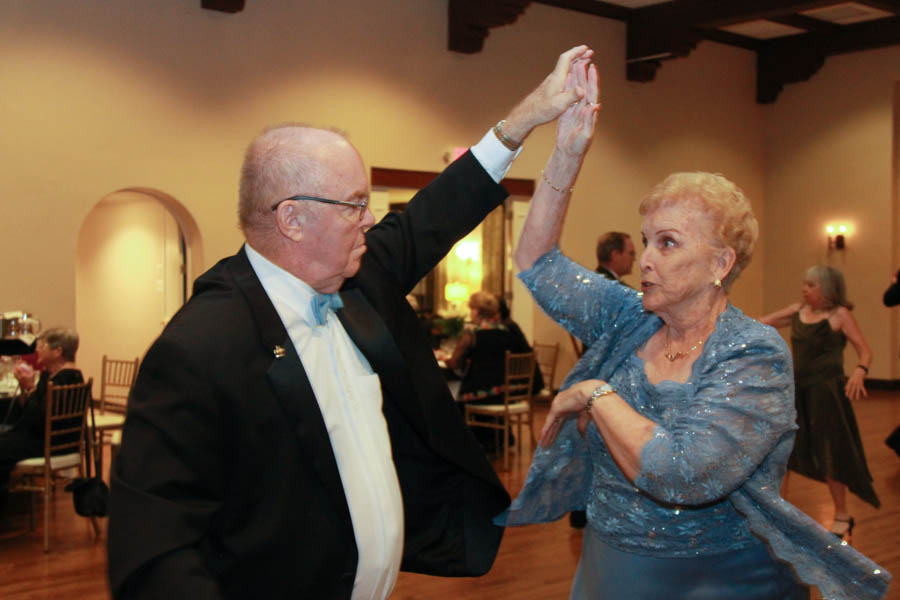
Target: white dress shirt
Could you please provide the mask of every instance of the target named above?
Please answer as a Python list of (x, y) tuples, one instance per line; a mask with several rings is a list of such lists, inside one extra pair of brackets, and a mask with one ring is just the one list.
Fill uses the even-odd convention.
[[(325, 324), (317, 327), (312, 310), (312, 300), (316, 292), (307, 284), (265, 258), (249, 245), (244, 244), (248, 259), (280, 317), (299, 356), (316, 398), (327, 429), (349, 508), (359, 557), (352, 599), (387, 599), (395, 585), (402, 557), (404, 526), (402, 498), (392, 456), (391, 443), (383, 413), (380, 380), (365, 357), (354, 344), (336, 316), (330, 309)], [(498, 141), (491, 130), (470, 150), (496, 183), (503, 178), (521, 149), (511, 152)]]

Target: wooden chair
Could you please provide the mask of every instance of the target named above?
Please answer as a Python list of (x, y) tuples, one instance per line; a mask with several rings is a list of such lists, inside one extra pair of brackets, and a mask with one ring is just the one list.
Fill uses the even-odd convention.
[(576, 359), (581, 358), (585, 351), (584, 345), (573, 335), (569, 334), (570, 339)]
[(100, 397), (94, 404), (103, 413), (109, 412), (122, 414), (126, 412), (128, 397), (136, 379), (139, 365), (139, 359), (128, 360), (112, 359), (104, 355), (102, 361), (102, 368), (100, 392)]
[(113, 453), (120, 443), (121, 430), (124, 423), (128, 397), (136, 379), (139, 366), (139, 358), (131, 360), (113, 359), (104, 354), (102, 361), (100, 396), (94, 403), (99, 410), (95, 415), (95, 433), (98, 437), (95, 441), (95, 448), (101, 458), (104, 444), (109, 443)]
[(538, 366), (539, 366), (544, 383), (544, 388), (540, 391), (535, 399), (550, 402), (555, 394), (554, 381), (557, 359), (559, 351), (559, 342), (552, 344), (545, 344), (534, 342), (533, 348)]
[[(49, 531), (52, 494), (57, 484), (70, 481), (72, 470), (77, 471), (79, 478), (84, 476), (85, 437), (84, 432), (87, 410), (91, 401), (92, 378), (85, 383), (60, 386), (48, 384), (45, 412), (45, 435), (43, 456), (26, 459), (18, 462), (11, 475), (10, 491), (26, 491), (32, 493), (31, 525), (32, 531), (35, 525), (34, 512), (37, 494), (43, 494), (44, 512), (44, 552), (49, 552)], [(90, 517), (95, 534), (99, 536), (99, 526), (95, 517)]]
[(517, 447), (521, 447), (522, 435), (522, 424), (527, 423), (533, 447), (535, 441), (533, 427), (531, 400), (531, 391), (534, 377), (535, 363), (535, 356), (533, 352), (518, 354), (514, 354), (506, 350), (505, 380), (502, 404), (480, 404), (466, 403), (465, 408), (465, 421), (468, 426), (494, 429), (498, 438), (501, 430), (503, 434), (504, 469), (509, 471), (509, 436), (512, 425), (517, 424)]

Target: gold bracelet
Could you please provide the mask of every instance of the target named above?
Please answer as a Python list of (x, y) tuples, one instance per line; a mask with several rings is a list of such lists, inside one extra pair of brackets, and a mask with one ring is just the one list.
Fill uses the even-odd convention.
[(502, 129), (502, 127), (506, 122), (504, 118), (496, 124), (493, 129), (494, 133), (497, 138), (505, 147), (511, 151), (516, 151), (521, 146), (521, 142), (516, 142), (505, 134)]
[(544, 182), (550, 187), (554, 190), (560, 193), (566, 193), (564, 192), (572, 193), (574, 190), (574, 186), (567, 189), (558, 187), (551, 182), (549, 180), (546, 176), (543, 169), (541, 171), (541, 175)]

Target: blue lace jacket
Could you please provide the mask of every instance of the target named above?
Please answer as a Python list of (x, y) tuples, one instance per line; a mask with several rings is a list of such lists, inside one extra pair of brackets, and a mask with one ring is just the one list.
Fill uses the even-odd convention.
[(607, 379), (627, 403), (658, 424), (641, 454), (641, 470), (632, 485), (617, 468), (595, 426), (590, 427), (585, 441), (576, 430), (574, 420), (567, 421), (552, 447), (537, 449), (523, 489), (509, 509), (495, 520), (502, 525), (516, 525), (557, 520), (571, 510), (586, 508), (589, 525), (611, 545), (625, 551), (660, 557), (688, 557), (721, 553), (765, 542), (776, 556), (792, 565), (801, 581), (818, 587), (825, 598), (880, 599), (887, 590), (890, 574), (824, 530), (816, 522), (780, 497), (779, 491), (794, 440), (793, 374), (789, 350), (773, 328), (760, 324), (731, 305), (721, 316), (684, 384), (666, 381), (654, 386), (648, 382), (636, 352), (663, 323), (657, 316), (643, 311), (639, 294), (576, 264), (554, 248), (520, 276), (545, 312), (590, 347), (563, 382), (562, 389), (585, 379)]

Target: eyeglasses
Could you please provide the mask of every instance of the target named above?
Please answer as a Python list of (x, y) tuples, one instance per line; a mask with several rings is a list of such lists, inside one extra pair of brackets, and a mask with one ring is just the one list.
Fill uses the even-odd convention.
[(363, 220), (369, 203), (368, 196), (360, 203), (356, 203), (338, 200), (328, 199), (303, 195), (296, 195), (276, 202), (271, 208), (274, 213), (280, 205), (286, 201), (295, 201), (306, 200), (329, 204), (349, 207), (358, 209), (358, 220)]

